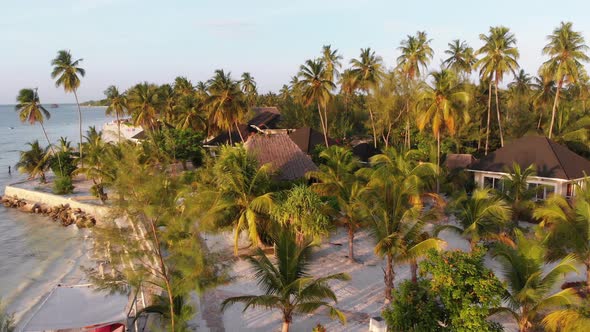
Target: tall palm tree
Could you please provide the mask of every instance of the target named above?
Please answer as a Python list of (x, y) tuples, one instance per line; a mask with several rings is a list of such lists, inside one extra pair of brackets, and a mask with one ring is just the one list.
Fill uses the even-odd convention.
[(243, 143), (244, 139), (238, 125), (243, 119), (247, 111), (247, 107), (244, 95), (240, 88), (240, 84), (231, 78), (231, 73), (226, 73), (222, 70), (216, 70), (214, 77), (207, 82), (208, 88), (208, 97), (205, 103), (209, 109), (212, 122), (217, 128), (227, 130), (231, 143), (231, 131), (232, 125), (237, 130)]
[(159, 118), (166, 123), (169, 124), (173, 123), (176, 116), (175, 110), (178, 97), (174, 88), (169, 84), (164, 84), (159, 86), (157, 91), (158, 99), (160, 106), (158, 110), (159, 112)]
[(152, 130), (156, 128), (161, 102), (159, 98), (157, 85), (145, 82), (136, 85), (127, 92), (128, 104), (128, 108), (135, 126), (141, 126), (145, 130)]
[(388, 148), (382, 154), (371, 157), (371, 163), (374, 169), (367, 169), (363, 171), (369, 179), (368, 186), (371, 194), (368, 198), (368, 203), (370, 207), (370, 216), (371, 234), (376, 243), (375, 253), (386, 260), (386, 268), (384, 269), (385, 295), (386, 303), (391, 301), (394, 284), (396, 263), (410, 263), (412, 266), (413, 280), (416, 269), (416, 261), (429, 250), (442, 248), (444, 242), (436, 238), (431, 238), (424, 230), (425, 221), (430, 218), (423, 206), (422, 199), (425, 181), (435, 174), (436, 168), (433, 164), (416, 162), (411, 158), (415, 151), (411, 151), (401, 154), (392, 148)]
[[(303, 100), (306, 106), (316, 103), (317, 107), (325, 142), (326, 147), (329, 147), (328, 138), (328, 129), (327, 114), (326, 110), (327, 104), (330, 99), (332, 90), (336, 87), (331, 78), (326, 79), (326, 65), (323, 60), (318, 59), (316, 60), (307, 60), (304, 65), (300, 65), (300, 69), (298, 76), (297, 86), (301, 88)], [(324, 112), (321, 111), (323, 107)]]
[(24, 123), (27, 122), (32, 125), (39, 123), (41, 126), (42, 130), (52, 154), (57, 156), (60, 167), (61, 169), (61, 162), (59, 154), (56, 155), (52, 144), (45, 129), (44, 124), (45, 119), (49, 119), (51, 115), (40, 103), (39, 97), (37, 93), (37, 89), (21, 89), (16, 99), (18, 103), (15, 105), (15, 109), (19, 114), (20, 121)]
[(545, 76), (541, 75), (538, 77), (534, 77), (532, 86), (534, 90), (533, 95), (533, 104), (538, 110), (539, 116), (539, 120), (537, 124), (538, 131), (542, 126), (543, 114), (546, 106), (553, 100), (555, 96), (556, 86), (555, 81), (551, 79), (551, 76)]
[(175, 94), (179, 96), (186, 96), (191, 95), (195, 92), (195, 88), (193, 87), (192, 82), (185, 77), (184, 76), (180, 76), (175, 78), (174, 84), (173, 86)]
[(442, 230), (447, 229), (459, 233), (468, 240), (472, 249), (473, 249), (481, 239), (486, 240), (497, 239), (502, 240), (507, 239), (503, 231), (505, 225), (511, 218), (511, 209), (505, 202), (491, 193), (490, 189), (476, 189), (469, 198), (465, 194), (454, 202), (453, 212), (459, 224), (460, 225), (442, 225), (436, 228), (436, 235)]
[(524, 112), (529, 110), (531, 95), (533, 88), (533, 77), (525, 72), (522, 68), (514, 77), (514, 80), (508, 84), (508, 100), (512, 103), (511, 107), (507, 107), (506, 118), (507, 121), (510, 121), (511, 115), (513, 113), (517, 114), (520, 112)]
[[(420, 114), (417, 119), (418, 127), (421, 131), (426, 127), (427, 123), (431, 124), (432, 130), (437, 140), (437, 165), (440, 170), (440, 152), (441, 132), (446, 131), (453, 137), (456, 132), (456, 122), (468, 123), (470, 118), (466, 108), (469, 98), (469, 94), (457, 83), (456, 78), (450, 70), (443, 69), (439, 72), (433, 72), (431, 75), (434, 81), (432, 86), (428, 86), (421, 95), (418, 105), (421, 110)], [(437, 176), (437, 192), (439, 192), (439, 180)]]
[(568, 273), (577, 271), (574, 265), (574, 258), (570, 256), (565, 257), (550, 268), (546, 270), (545, 257), (547, 249), (539, 239), (527, 239), (520, 231), (516, 229), (516, 238), (514, 246), (498, 242), (492, 250), (492, 255), (501, 264), (504, 278), (507, 285), (506, 299), (509, 305), (495, 310), (499, 312), (508, 312), (518, 323), (519, 332), (536, 331), (540, 326), (540, 316), (547, 311), (573, 304), (578, 302), (578, 296), (573, 288), (567, 288), (556, 293), (552, 293), (558, 282)]
[(502, 126), (499, 104), (498, 92), (500, 83), (507, 72), (511, 72), (515, 75), (519, 66), (517, 61), (519, 57), (519, 53), (516, 47), (516, 39), (509, 29), (503, 26), (491, 27), (488, 35), (480, 34), (479, 38), (485, 43), (475, 54), (483, 56), (477, 61), (476, 66), (480, 68), (480, 76), (482, 80), (489, 80), (489, 89), (488, 110), (485, 153), (487, 156), (489, 144), (489, 129), (491, 109), (491, 93), (492, 83), (494, 83), (495, 89), (496, 109), (499, 131), (501, 146), (504, 146)]
[(234, 235), (234, 255), (238, 254), (239, 235), (246, 229), (251, 242), (258, 246), (261, 242), (260, 231), (265, 217), (270, 211), (274, 203), (273, 195), (270, 191), (271, 172), (270, 165), (259, 166), (257, 160), (241, 146), (234, 148), (230, 146), (223, 146), (213, 168), (213, 186), (200, 191), (204, 201), (211, 202), (201, 220), (203, 224), (213, 225), (213, 228), (217, 229), (229, 226), (233, 227)]
[(563, 255), (567, 253), (572, 253), (577, 261), (585, 266), (586, 270), (586, 293), (590, 295), (590, 179), (586, 178), (581, 185), (576, 186), (574, 201), (570, 204), (566, 199), (559, 195), (555, 195), (546, 200), (543, 205), (534, 210), (533, 216), (543, 222), (539, 225), (549, 231), (548, 245), (550, 250), (551, 258), (555, 258)]
[(233, 304), (240, 303), (245, 303), (244, 311), (250, 308), (262, 308), (281, 311), (283, 317), (282, 332), (288, 332), (295, 314), (310, 314), (323, 307), (328, 309), (331, 317), (338, 318), (343, 324), (347, 321), (345, 315), (329, 303), (332, 302), (337, 303), (337, 297), (328, 283), (335, 280), (346, 281), (351, 278), (346, 274), (341, 273), (315, 278), (309, 274), (309, 265), (312, 258), (312, 246), (310, 241), (301, 244), (297, 244), (292, 233), (283, 229), (274, 240), (275, 246), (274, 262), (269, 259), (262, 250), (258, 249), (255, 255), (246, 257), (253, 269), (253, 273), (264, 295), (247, 295), (227, 298), (222, 303), (222, 311)]
[(324, 62), (326, 66), (325, 74), (325, 78), (334, 82), (339, 76), (339, 69), (342, 65), (340, 61), (344, 58), (339, 54), (338, 55), (338, 50), (332, 50), (330, 45), (324, 45), (322, 48), (322, 55), (321, 57)]
[(19, 160), (16, 165), (19, 172), (29, 174), (29, 179), (33, 179), (39, 176), (41, 183), (46, 183), (46, 174), (45, 174), (49, 167), (49, 156), (47, 152), (49, 148), (42, 148), (40, 145), (38, 140), (27, 143), (31, 150), (21, 151)]
[(241, 77), (240, 84), (242, 92), (244, 93), (248, 102), (248, 107), (253, 107), (254, 105), (257, 94), (257, 85), (254, 78), (249, 72), (244, 72)]
[(107, 100), (108, 106), (105, 112), (107, 115), (111, 116), (114, 114), (116, 118), (118, 130), (118, 143), (121, 143), (121, 122), (120, 118), (126, 114), (127, 110), (127, 97), (125, 94), (121, 94), (116, 86), (110, 85), (104, 92)]
[(560, 94), (563, 84), (574, 83), (578, 81), (580, 75), (584, 70), (582, 62), (586, 62), (590, 61), (590, 57), (586, 54), (588, 47), (585, 43), (583, 35), (579, 32), (571, 30), (573, 25), (570, 21), (566, 23), (561, 22), (560, 26), (554, 30), (552, 34), (547, 37), (548, 43), (543, 49), (543, 54), (548, 55), (550, 59), (543, 63), (540, 71), (545, 75), (549, 76), (557, 82), (557, 88), (553, 105), (548, 138), (552, 137), (556, 111), (558, 106)]
[(102, 138), (101, 132), (96, 130), (95, 126), (91, 126), (87, 132), (86, 138), (86, 142), (84, 143), (86, 152), (83, 157), (83, 162), (84, 166), (76, 170), (76, 173), (85, 175), (88, 179), (92, 180), (93, 184), (91, 188), (91, 192), (104, 203), (108, 197), (105, 191), (105, 183), (106, 183), (115, 179), (108, 179), (107, 166), (107, 158), (105, 158), (110, 145), (103, 141)]
[[(415, 90), (417, 87), (415, 83), (416, 79), (421, 76), (422, 71), (426, 69), (434, 54), (434, 52), (430, 45), (431, 39), (428, 39), (426, 32), (418, 31), (416, 36), (407, 36), (407, 39), (403, 40), (398, 48), (401, 54), (397, 59), (398, 67), (408, 81), (407, 87), (411, 90)], [(410, 90), (406, 97), (405, 107), (406, 123), (405, 133), (406, 137), (406, 146), (408, 150), (411, 148), (410, 107), (410, 97), (412, 94)]]
[[(361, 49), (361, 53), (359, 59), (352, 59), (350, 63), (352, 67), (351, 72), (355, 77), (354, 81), (356, 86), (370, 96), (372, 90), (376, 88), (380, 82), (384, 74), (382, 59), (381, 57), (376, 55), (369, 47), (365, 49)], [(368, 108), (370, 117), (373, 134), (374, 143), (374, 147), (377, 148), (377, 134), (373, 110), (370, 107)]]
[(207, 116), (204, 110), (204, 100), (202, 100), (195, 94), (191, 94), (180, 97), (175, 107), (176, 109), (175, 113), (177, 114), (175, 121), (175, 126), (180, 129), (187, 130), (185, 129), (201, 130), (207, 133), (208, 129), (208, 121)]
[(338, 203), (338, 218), (348, 229), (349, 252), (348, 257), (351, 262), (355, 262), (354, 253), (354, 241), (355, 233), (367, 219), (364, 211), (365, 204), (364, 199), (365, 187), (362, 180), (354, 173), (360, 168), (360, 162), (352, 153), (349, 149), (337, 146), (333, 146), (320, 152), (320, 157), (323, 161), (320, 165), (320, 170), (307, 173), (308, 178), (318, 180), (310, 186), (313, 190), (324, 196), (335, 197)]
[(80, 77), (85, 77), (85, 70), (79, 66), (83, 59), (73, 60), (70, 51), (64, 50), (59, 50), (57, 56), (52, 61), (53, 70), (51, 74), (52, 79), (56, 79), (56, 86), (58, 87), (62, 86), (66, 93), (71, 92), (74, 94), (77, 106), (79, 121), (79, 129), (80, 157), (81, 159), (83, 154), (82, 147), (82, 143), (83, 139), (82, 134), (82, 115), (79, 102), (77, 95), (77, 90), (80, 85)]
[(466, 78), (470, 75), (477, 60), (474, 54), (473, 48), (468, 45), (466, 41), (462, 41), (457, 39), (448, 44), (448, 49), (443, 52), (449, 56), (443, 62), (447, 69), (454, 71), (459, 76), (465, 75)]

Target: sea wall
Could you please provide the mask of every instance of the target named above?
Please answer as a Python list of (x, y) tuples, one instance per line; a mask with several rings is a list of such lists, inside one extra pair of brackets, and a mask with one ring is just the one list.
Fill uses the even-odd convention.
[(38, 204), (51, 207), (68, 206), (73, 210), (78, 210), (93, 217), (99, 223), (107, 217), (110, 211), (108, 207), (85, 203), (76, 200), (69, 197), (65, 197), (48, 193), (41, 192), (33, 190), (21, 188), (9, 185), (5, 187), (4, 198), (17, 198), (32, 204)]

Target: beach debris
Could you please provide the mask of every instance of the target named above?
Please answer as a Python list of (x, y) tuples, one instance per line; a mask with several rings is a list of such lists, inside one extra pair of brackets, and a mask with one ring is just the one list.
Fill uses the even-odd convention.
[(68, 203), (52, 207), (46, 204), (36, 203), (32, 203), (14, 196), (1, 196), (0, 201), (6, 208), (15, 208), (23, 212), (41, 214), (49, 216), (53, 221), (62, 223), (61, 224), (65, 227), (75, 224), (79, 228), (88, 228), (93, 227), (96, 223), (96, 218), (80, 209), (81, 208), (71, 208)]

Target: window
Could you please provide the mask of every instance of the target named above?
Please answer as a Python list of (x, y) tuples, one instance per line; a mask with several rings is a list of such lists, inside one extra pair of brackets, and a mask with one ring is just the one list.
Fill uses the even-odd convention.
[(535, 198), (537, 200), (543, 200), (547, 199), (551, 195), (555, 193), (555, 187), (554, 185), (550, 185), (537, 183), (528, 183), (528, 188), (531, 189), (536, 189), (536, 193)]
[(573, 197), (574, 191), (574, 185), (572, 183), (568, 183), (567, 185), (566, 194), (566, 198), (570, 198)]
[(484, 188), (488, 188), (493, 189), (500, 191), (503, 191), (504, 187), (503, 184), (503, 180), (499, 178), (489, 177), (484, 177)]
[(490, 177), (484, 177), (484, 187), (487, 188), (493, 188), (494, 184), (494, 178)]

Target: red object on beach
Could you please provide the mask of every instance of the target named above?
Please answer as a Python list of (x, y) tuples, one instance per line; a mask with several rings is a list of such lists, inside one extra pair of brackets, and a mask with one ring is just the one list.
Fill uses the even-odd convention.
[(119, 323), (115, 323), (110, 325), (101, 327), (93, 330), (93, 332), (113, 332), (124, 331), (124, 325)]

